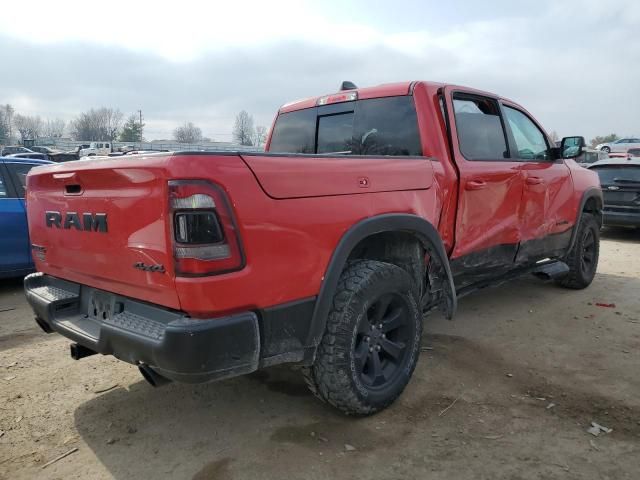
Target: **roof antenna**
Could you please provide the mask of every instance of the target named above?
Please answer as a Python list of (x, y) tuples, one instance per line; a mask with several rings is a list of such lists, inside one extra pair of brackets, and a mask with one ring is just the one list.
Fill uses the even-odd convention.
[(349, 90), (354, 90), (358, 88), (353, 82), (349, 81), (343, 81), (340, 88), (340, 91)]

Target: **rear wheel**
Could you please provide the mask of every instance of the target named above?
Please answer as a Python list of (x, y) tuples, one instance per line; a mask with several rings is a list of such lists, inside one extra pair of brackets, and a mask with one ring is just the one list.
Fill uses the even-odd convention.
[(602, 151), (608, 154), (611, 150), (610, 147), (606, 146), (605, 146), (601, 148), (601, 152)]
[(591, 284), (595, 275), (599, 257), (599, 252), (600, 230), (599, 225), (594, 216), (588, 213), (583, 213), (580, 220), (576, 240), (572, 249), (565, 260), (570, 270), (568, 274), (557, 282), (564, 287), (575, 289), (582, 289)]
[(421, 317), (413, 286), (412, 277), (404, 270), (396, 265), (370, 260), (362, 260), (352, 263), (343, 273), (333, 300), (333, 307), (327, 320), (326, 330), (319, 346), (314, 364), (304, 372), (310, 388), (316, 396), (347, 414), (354, 415), (365, 415), (372, 414), (390, 405), (402, 392), (410, 379), (418, 359), (422, 327)]

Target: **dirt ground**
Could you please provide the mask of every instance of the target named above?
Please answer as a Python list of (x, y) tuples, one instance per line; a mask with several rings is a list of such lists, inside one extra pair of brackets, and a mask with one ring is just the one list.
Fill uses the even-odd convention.
[[(382, 413), (366, 419), (345, 418), (309, 395), (298, 373), (282, 366), (232, 380), (200, 386), (170, 385), (156, 390), (143, 381), (136, 368), (110, 357), (94, 356), (76, 362), (69, 357), (67, 340), (58, 335), (46, 335), (36, 327), (17, 281), (0, 281), (0, 478), (95, 479), (338, 479), (418, 478), (431, 479), (640, 479), (640, 232), (604, 231), (599, 272), (593, 285), (584, 291), (568, 291), (529, 277), (464, 298), (454, 322), (431, 316), (426, 321), (422, 353), (412, 381), (399, 401)], [(592, 421), (614, 430), (595, 437), (586, 431)], [(45, 463), (74, 448), (78, 451), (44, 468)], [(612, 309), (596, 303), (616, 304)]]

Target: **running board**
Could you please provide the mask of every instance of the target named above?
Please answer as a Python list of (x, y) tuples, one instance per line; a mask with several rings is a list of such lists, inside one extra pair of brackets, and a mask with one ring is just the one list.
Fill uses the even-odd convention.
[(530, 266), (517, 269), (495, 278), (480, 281), (463, 287), (457, 291), (457, 298), (463, 297), (484, 288), (497, 286), (520, 277), (527, 274), (533, 274), (539, 278), (546, 280), (556, 279), (565, 275), (569, 272), (569, 268), (566, 263), (558, 260), (551, 260), (544, 263), (540, 263)]

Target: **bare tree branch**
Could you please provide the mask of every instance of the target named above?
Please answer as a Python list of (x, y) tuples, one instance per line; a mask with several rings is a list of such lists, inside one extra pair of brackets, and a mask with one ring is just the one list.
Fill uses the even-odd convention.
[(173, 133), (174, 139), (179, 143), (196, 143), (201, 142), (203, 138), (202, 134), (202, 130), (191, 122), (186, 122), (184, 125), (176, 128)]

